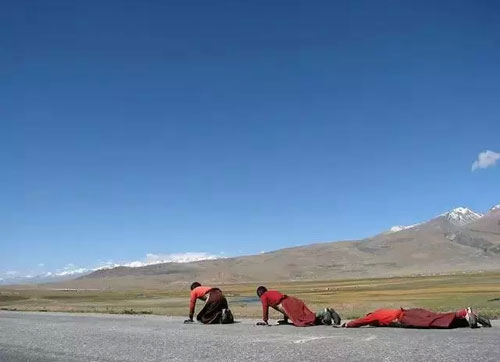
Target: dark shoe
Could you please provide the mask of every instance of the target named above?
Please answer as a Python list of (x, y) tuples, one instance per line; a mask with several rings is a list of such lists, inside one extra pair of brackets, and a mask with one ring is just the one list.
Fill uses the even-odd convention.
[(230, 309), (223, 309), (222, 311), (220, 323), (223, 324), (229, 324), (234, 323), (234, 317)]
[(324, 308), (316, 313), (316, 320), (315, 324), (318, 325), (331, 325), (332, 323), (332, 317), (330, 312), (328, 308)]
[(340, 325), (341, 323), (341, 318), (339, 314), (333, 309), (332, 308), (328, 308), (328, 312), (329, 311), (331, 316), (333, 320), (333, 324), (336, 326)]
[(477, 317), (477, 322), (482, 325), (482, 327), (490, 328), (492, 327), (491, 323), (489, 319), (485, 317), (483, 317), (478, 314)]
[(467, 307), (466, 309), (467, 313), (465, 317), (471, 329), (472, 328), (478, 328), (477, 321), (477, 317), (470, 307)]

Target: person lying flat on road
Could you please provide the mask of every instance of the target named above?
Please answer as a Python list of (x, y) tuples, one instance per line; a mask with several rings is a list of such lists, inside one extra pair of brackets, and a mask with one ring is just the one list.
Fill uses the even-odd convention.
[(227, 324), (235, 322), (233, 316), (229, 309), (227, 300), (220, 289), (204, 286), (197, 282), (193, 282), (191, 286), (190, 302), (189, 309), (189, 319), (184, 321), (184, 323), (192, 323), (197, 299), (205, 300), (205, 304), (202, 310), (198, 313), (197, 318), (198, 321), (205, 324)]
[(446, 313), (436, 313), (428, 310), (416, 308), (417, 309), (380, 309), (368, 314), (364, 317), (354, 320), (343, 325), (343, 327), (350, 328), (355, 328), (365, 326), (388, 327), (418, 328), (433, 329), (448, 329), (462, 327), (478, 328), (478, 323), (485, 327), (492, 327), (489, 319), (481, 316), (475, 312), (469, 307), (456, 312)]
[(333, 320), (334, 325), (340, 325), (341, 321), (340, 316), (332, 308), (327, 308), (315, 314), (307, 307), (303, 301), (297, 298), (285, 295), (275, 290), (267, 290), (267, 288), (263, 286), (259, 286), (257, 289), (257, 294), (261, 300), (263, 311), (263, 322), (258, 322), (257, 325), (268, 325), (268, 312), (270, 307), (283, 314), (284, 318), (283, 320), (278, 321), (278, 324), (288, 324), (288, 320), (291, 320), (292, 324), (299, 327), (319, 325), (331, 325)]

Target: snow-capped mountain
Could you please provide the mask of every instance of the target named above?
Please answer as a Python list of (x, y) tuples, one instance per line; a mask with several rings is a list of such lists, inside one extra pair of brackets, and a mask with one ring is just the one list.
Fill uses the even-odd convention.
[(398, 232), (404, 230), (413, 228), (421, 224), (418, 223), (416, 224), (406, 226), (402, 225), (397, 225), (390, 228), (389, 232), (391, 233)]
[(493, 212), (491, 211), (496, 211), (500, 210), (500, 204), (494, 206), (488, 211)]
[[(476, 271), (498, 270), (500, 265), (500, 205), (496, 205), (483, 215), (464, 207), (456, 208), (422, 223), (405, 226), (394, 226), (391, 230), (366, 239), (341, 242), (321, 243), (279, 250), (262, 254), (228, 258), (202, 253), (170, 254), (149, 254), (140, 261), (120, 263), (108, 263), (98, 268), (83, 269), (72, 265), (52, 273), (44, 275), (45, 279), (37, 279), (30, 275), (19, 281), (23, 283), (57, 282), (56, 276), (67, 280), (57, 283), (62, 288), (142, 288), (146, 287), (163, 288), (167, 285), (187, 285), (202, 276), (207, 283), (214, 284), (225, 282), (259, 282), (265, 278), (276, 281), (322, 279), (378, 277)], [(21, 278), (15, 271), (0, 273), (0, 284), (13, 284), (13, 278)], [(189, 263), (198, 260), (207, 260), (201, 263)]]
[(500, 270), (500, 211), (489, 212), (484, 215), (464, 207), (460, 207), (446, 212), (418, 225), (400, 226), (392, 228), (392, 232), (385, 232), (362, 240), (341, 242), (323, 243), (284, 249), (262, 254), (241, 257), (222, 259), (193, 264), (162, 264), (146, 266), (141, 268), (120, 268), (98, 271), (63, 285), (67, 287), (79, 286), (88, 288), (119, 285), (119, 281), (125, 280), (133, 286), (143, 286), (146, 280), (152, 285), (162, 288), (167, 284), (187, 286), (202, 275), (204, 279), (212, 284), (224, 282), (257, 282), (267, 278), (271, 280), (315, 280), (319, 278), (330, 279), (351, 277), (356, 278), (388, 276), (453, 273)]
[(214, 255), (204, 252), (188, 252), (184, 253), (158, 254), (148, 253), (143, 260), (120, 263), (113, 263), (109, 262), (96, 267), (76, 267), (72, 263), (63, 268), (52, 272), (34, 273), (33, 272), (25, 274), (14, 272), (0, 273), (0, 285), (9, 284), (23, 284), (44, 283), (59, 282), (76, 278), (81, 277), (96, 271), (111, 269), (119, 267), (139, 268), (152, 265), (170, 263), (188, 263), (198, 261), (219, 259), (224, 257), (221, 255)]
[(59, 272), (46, 272), (38, 274), (27, 274), (23, 275), (18, 273), (7, 273), (7, 275), (3, 275), (0, 278), (0, 285), (19, 284), (35, 284), (42, 283), (59, 282), (69, 280), (89, 274), (95, 270), (88, 269), (84, 268), (80, 268), (75, 270), (67, 270)]
[[(436, 222), (442, 222), (443, 220), (453, 226), (462, 227), (483, 218), (486, 214), (479, 213), (465, 207), (457, 207), (436, 217), (427, 223)], [(416, 226), (426, 224), (424, 223), (419, 223), (411, 225), (408, 226), (398, 225), (391, 227), (388, 231), (388, 233), (393, 233), (398, 232), (416, 227)], [(500, 204), (491, 208), (489, 212), (500, 210)]]
[(397, 226), (392, 226), (389, 230), (389, 232), (398, 232), (404, 230), (408, 228), (408, 226), (400, 225), (395, 225)]
[(458, 226), (463, 226), (469, 223), (477, 220), (485, 215), (475, 212), (468, 208), (464, 207), (458, 207), (440, 216), (444, 217), (451, 223)]

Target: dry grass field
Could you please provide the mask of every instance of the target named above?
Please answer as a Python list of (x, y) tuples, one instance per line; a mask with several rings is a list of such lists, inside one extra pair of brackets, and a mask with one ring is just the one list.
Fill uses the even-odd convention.
[[(411, 277), (303, 282), (289, 282), (270, 284), (266, 287), (280, 290), (286, 294), (293, 295), (305, 300), (313, 309), (329, 306), (337, 309), (344, 319), (355, 318), (380, 307), (423, 307), (438, 311), (450, 311), (468, 306), (472, 306), (490, 317), (500, 317), (500, 272), (418, 277)], [(5, 310), (115, 313), (174, 315), (187, 315), (189, 290), (129, 290), (125, 291), (75, 290), (59, 290), (44, 286), (19, 287), (0, 288), (0, 309)], [(255, 294), (256, 284), (227, 284), (220, 286), (228, 298), (232, 310), (237, 317), (259, 317), (261, 313), (260, 303)], [(196, 307), (201, 308), (202, 302)]]

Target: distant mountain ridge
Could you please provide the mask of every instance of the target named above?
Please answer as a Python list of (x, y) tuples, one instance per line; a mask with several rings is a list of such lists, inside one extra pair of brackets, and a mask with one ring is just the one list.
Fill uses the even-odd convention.
[(425, 222), (408, 226), (400, 226), (369, 238), (357, 241), (329, 242), (284, 249), (262, 254), (223, 259), (209, 260), (181, 264), (177, 263), (158, 264), (135, 268), (123, 267), (99, 270), (71, 281), (58, 283), (66, 287), (99, 288), (158, 288), (184, 286), (194, 280), (212, 284), (251, 282), (359, 278), (483, 271), (500, 269), (500, 205), (496, 205), (483, 215), (464, 207), (456, 208)]
[[(480, 213), (475, 212), (468, 208), (464, 207), (458, 207), (438, 216), (430, 221), (441, 218), (445, 218), (449, 223), (459, 226), (464, 226), (483, 217), (485, 215)], [(422, 224), (418, 223), (419, 224), (408, 225), (410, 226), (394, 226), (388, 231), (392, 232), (396, 232), (415, 227)], [(491, 212), (496, 208), (500, 208), (500, 205), (497, 205), (490, 209)]]

